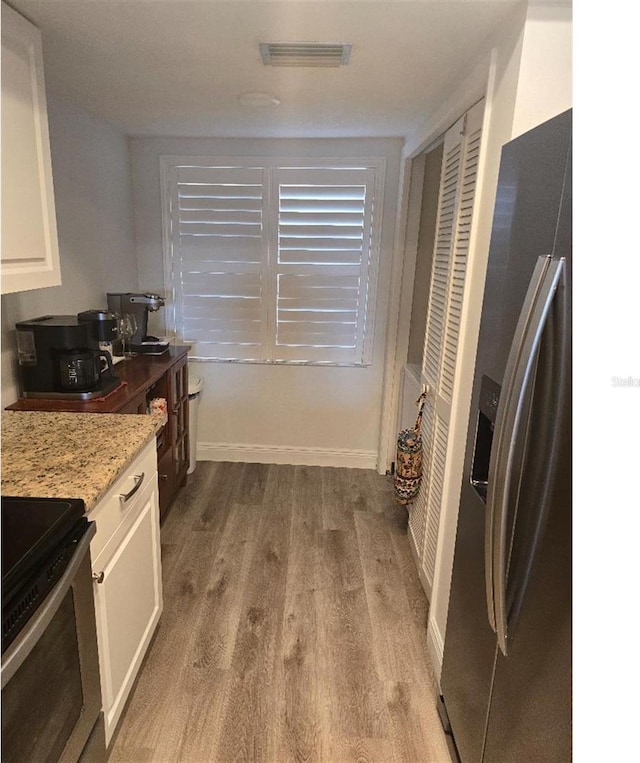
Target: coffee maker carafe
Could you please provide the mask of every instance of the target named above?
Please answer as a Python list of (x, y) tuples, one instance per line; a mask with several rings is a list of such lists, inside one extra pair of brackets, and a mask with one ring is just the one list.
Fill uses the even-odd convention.
[(88, 348), (56, 350), (55, 355), (57, 366), (57, 372), (58, 382), (62, 391), (69, 392), (86, 392), (97, 388), (103, 371), (102, 360), (104, 360), (110, 377), (114, 376), (111, 356), (110, 352), (95, 350)]
[[(81, 321), (75, 316), (58, 316), (46, 315), (16, 324), (18, 355), (24, 398), (58, 398), (88, 400), (106, 395), (120, 385), (120, 379), (114, 375), (110, 357), (93, 348), (89, 323)], [(101, 361), (106, 361), (106, 370), (101, 372)]]
[(135, 318), (137, 328), (130, 341), (132, 352), (144, 354), (161, 354), (167, 350), (170, 342), (148, 334), (148, 313), (158, 311), (165, 303), (163, 297), (152, 293), (107, 293), (108, 309), (120, 315), (132, 314)]

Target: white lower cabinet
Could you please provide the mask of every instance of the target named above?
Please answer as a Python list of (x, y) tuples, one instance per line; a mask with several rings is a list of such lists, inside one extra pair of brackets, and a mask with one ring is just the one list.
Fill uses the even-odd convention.
[(162, 597), (159, 512), (155, 445), (153, 441), (142, 453), (91, 513), (90, 518), (96, 520), (97, 530), (91, 548), (101, 685), (107, 746), (111, 739), (162, 612)]

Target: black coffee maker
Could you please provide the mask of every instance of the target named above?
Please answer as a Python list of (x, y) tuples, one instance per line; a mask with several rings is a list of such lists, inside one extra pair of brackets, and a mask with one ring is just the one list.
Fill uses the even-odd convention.
[(79, 320), (77, 316), (54, 316), (48, 315), (16, 324), (19, 363), (22, 379), (24, 398), (58, 398), (88, 400), (106, 395), (120, 385), (120, 379), (114, 375), (111, 354), (94, 348), (90, 322)]
[(108, 352), (113, 358), (114, 352), (114, 346), (118, 340), (118, 315), (111, 311), (100, 309), (88, 310), (78, 313), (77, 317), (80, 322), (87, 322), (90, 326), (90, 348)]

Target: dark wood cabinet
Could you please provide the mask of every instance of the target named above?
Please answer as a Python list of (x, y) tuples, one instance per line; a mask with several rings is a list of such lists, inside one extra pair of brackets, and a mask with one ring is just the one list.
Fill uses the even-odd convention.
[(188, 369), (186, 355), (182, 360), (176, 363), (169, 371), (169, 399), (170, 403), (169, 420), (170, 434), (177, 481), (179, 485), (183, 485), (186, 479), (187, 470), (189, 465), (189, 428)]
[(103, 399), (83, 402), (72, 400), (20, 398), (6, 410), (33, 411), (55, 411), (101, 413), (146, 414), (153, 399), (164, 398), (167, 402), (167, 423), (157, 434), (157, 451), (160, 515), (163, 519), (180, 487), (186, 484), (189, 456), (188, 346), (173, 346), (160, 356), (140, 355), (115, 365), (115, 372), (122, 382), (121, 386)]
[(117, 411), (118, 413), (135, 414), (147, 414), (147, 399), (145, 391), (143, 391), (133, 398), (124, 406)]
[(159, 497), (159, 506), (161, 519), (166, 514), (177, 491), (178, 487), (172, 449), (170, 447), (158, 452), (158, 475)]
[(165, 428), (163, 445), (158, 447), (158, 470), (160, 489), (160, 512), (162, 517), (178, 489), (186, 483), (189, 460), (188, 372), (186, 356), (174, 364), (166, 373), (166, 396), (168, 407), (168, 421)]

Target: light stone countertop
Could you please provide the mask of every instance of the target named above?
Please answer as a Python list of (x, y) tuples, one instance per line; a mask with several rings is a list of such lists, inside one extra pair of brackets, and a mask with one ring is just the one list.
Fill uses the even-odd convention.
[(128, 465), (166, 423), (166, 416), (156, 415), (31, 412), (4, 411), (2, 415), (1, 461), (2, 469), (1, 491), (3, 496), (69, 498), (80, 498), (84, 500), (87, 513), (91, 510)]

